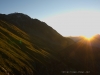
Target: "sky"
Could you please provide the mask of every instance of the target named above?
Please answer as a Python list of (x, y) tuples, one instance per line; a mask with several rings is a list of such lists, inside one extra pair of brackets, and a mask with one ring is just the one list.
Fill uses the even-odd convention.
[(32, 18), (36, 18), (44, 22), (45, 22), (59, 33), (64, 36), (79, 36), (81, 35), (89, 37), (100, 33), (100, 25), (99, 27), (100, 23), (99, 21), (100, 19), (100, 0), (0, 0), (0, 13), (7, 14), (17, 12), (26, 14)]

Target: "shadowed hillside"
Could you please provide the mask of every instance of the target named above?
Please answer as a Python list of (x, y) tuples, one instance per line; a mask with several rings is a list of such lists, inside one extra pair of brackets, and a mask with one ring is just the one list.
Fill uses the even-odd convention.
[(79, 73), (79, 71), (83, 72), (82, 75), (99, 75), (100, 73), (100, 47), (98, 47), (94, 45), (95, 43), (95, 42), (99, 44), (99, 40), (94, 36), (94, 37), (91, 41), (84, 39), (86, 38), (81, 38), (80, 40), (66, 48), (60, 52), (62, 58), (64, 62), (66, 62), (67, 65), (72, 68), (71, 71), (75, 71)]
[(0, 14), (0, 61), (1, 59), (0, 66), (0, 75), (20, 75), (49, 75), (58, 74), (60, 75), (61, 72), (60, 72), (62, 68), (57, 69), (57, 65), (59, 65), (59, 62), (62, 66), (60, 67), (64, 67), (65, 65), (60, 59), (58, 54), (57, 52), (63, 49), (68, 45), (69, 47), (70, 43), (71, 42), (66, 42), (69, 40), (73, 42), (71, 39), (67, 39), (62, 36), (53, 29), (47, 25), (47, 24), (36, 19), (32, 19), (28, 16), (24, 14), (20, 13), (13, 13), (8, 15), (2, 14)]

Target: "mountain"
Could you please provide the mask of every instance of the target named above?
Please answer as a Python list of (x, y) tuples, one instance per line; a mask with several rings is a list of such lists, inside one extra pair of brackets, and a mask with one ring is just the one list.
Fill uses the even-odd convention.
[[(82, 38), (81, 36), (77, 36), (73, 37), (75, 36), (70, 36), (69, 38), (76, 42), (80, 41)], [(66, 38), (67, 38), (67, 37), (66, 36)]]
[[(79, 73), (79, 71), (83, 72), (83, 74), (82, 75), (88, 75), (86, 74), (91, 75), (99, 75), (100, 73), (100, 48), (88, 46), (88, 45), (77, 43), (79, 44), (74, 44), (71, 46), (65, 49), (61, 52), (62, 56), (62, 58), (66, 58), (62, 60), (65, 62), (68, 62), (65, 64), (68, 64), (68, 67), (72, 68), (69, 70), (74, 71), (75, 71)], [(80, 75), (82, 74), (78, 74)]]
[(99, 41), (97, 41), (97, 39), (99, 40), (99, 35), (94, 37), (95, 38), (90, 41), (88, 41), (84, 38), (83, 37), (75, 38), (75, 41), (71, 40), (73, 39), (69, 37), (64, 37), (51, 27), (46, 24), (46, 23), (41, 21), (37, 19), (34, 19), (22, 13), (12, 13), (7, 15), (5, 14), (0, 14), (0, 75), (75, 75), (73, 74), (80, 75), (100, 75), (100, 48), (93, 45), (93, 44), (98, 43), (99, 45)]
[[(82, 37), (77, 37), (77, 38), (75, 37), (75, 43), (74, 43), (71, 45), (67, 47), (63, 50), (60, 52), (61, 57), (66, 64), (70, 66), (67, 67), (73, 68), (70, 70), (74, 71), (73, 70), (79, 73), (80, 70), (82, 74), (83, 73), (82, 75), (88, 75), (86, 74), (91, 75), (99, 75), (100, 73), (100, 35), (96, 35), (94, 36), (93, 36), (91, 40), (87, 40), (86, 38)], [(79, 40), (76, 41), (76, 39), (77, 39)], [(72, 38), (73, 40), (74, 38), (74, 37)], [(64, 58), (66, 59), (63, 59)]]
[(100, 35), (98, 34), (92, 37), (94, 38), (91, 40), (91, 45), (96, 47), (100, 48)]
[[(100, 35), (98, 34), (96, 35), (95, 35), (92, 37), (91, 37), (90, 41), (91, 39), (90, 43), (91, 41), (91, 46), (94, 46), (100, 48)], [(88, 40), (82, 36), (77, 36), (79, 37), (66, 37), (71, 39), (75, 42), (78, 42), (83, 40), (83, 38), (86, 42)], [(84, 43), (86, 43), (85, 41)]]
[[(0, 14), (0, 61), (0, 75), (56, 75), (54, 74), (59, 75), (61, 74), (61, 72), (65, 66), (64, 62), (63, 62), (58, 53), (63, 49), (71, 45), (73, 41), (72, 40), (68, 38), (68, 39), (64, 37), (61, 35), (51, 27), (46, 24), (47, 23), (42, 22), (37, 19), (33, 19), (29, 17), (29, 16), (22, 13), (12, 13), (7, 15), (5, 14)], [(60, 68), (57, 67), (61, 66), (60, 67)]]
[(69, 44), (71, 43), (69, 42), (67, 42), (66, 39), (67, 38), (65, 38), (52, 28), (49, 26), (44, 22), (42, 22), (37, 19), (33, 19), (26, 15), (21, 13), (11, 13), (13, 14), (3, 15), (2, 15), (4, 20), (5, 20), (10, 23), (14, 25), (25, 32), (26, 33), (30, 36), (31, 36), (32, 39), (32, 36), (38, 38), (40, 38), (44, 40), (50, 42), (48, 43), (52, 43), (53, 40), (53, 45), (55, 43), (57, 45), (61, 46), (61, 44), (64, 48), (65, 47)]

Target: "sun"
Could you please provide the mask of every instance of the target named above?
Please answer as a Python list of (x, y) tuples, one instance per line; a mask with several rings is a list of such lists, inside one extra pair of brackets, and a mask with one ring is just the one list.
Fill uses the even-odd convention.
[(94, 36), (84, 36), (85, 39), (89, 41), (91, 41), (93, 37)]
[(91, 40), (91, 37), (84, 37), (88, 40)]

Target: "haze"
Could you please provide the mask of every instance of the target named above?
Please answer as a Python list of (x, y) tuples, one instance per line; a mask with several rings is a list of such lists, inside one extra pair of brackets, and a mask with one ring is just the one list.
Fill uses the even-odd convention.
[(73, 36), (82, 36), (91, 37), (96, 34), (99, 34), (100, 32), (100, 28), (99, 30), (100, 26), (99, 27), (100, 23), (100, 12), (92, 11), (78, 11), (74, 12), (71, 12), (58, 15), (57, 15), (53, 17), (51, 17), (47, 19), (45, 19), (45, 23), (46, 21), (48, 25), (53, 25), (51, 26), (59, 31), (57, 32), (59, 32), (64, 36), (70, 36), (68, 35)]

